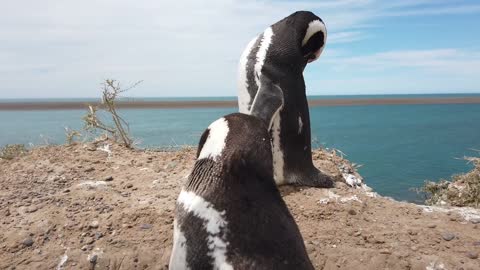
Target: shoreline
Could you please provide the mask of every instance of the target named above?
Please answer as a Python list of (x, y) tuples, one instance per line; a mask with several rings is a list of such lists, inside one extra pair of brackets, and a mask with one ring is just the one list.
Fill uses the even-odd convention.
[[(439, 104), (480, 104), (480, 97), (472, 96), (470, 97), (447, 97), (415, 98), (367, 98), (323, 99), (312, 99), (308, 100), (310, 107), (325, 106), (354, 106), (377, 105), (416, 105)], [(237, 100), (229, 100), (225, 101), (220, 101), (121, 101), (117, 102), (118, 108), (127, 109), (173, 109), (196, 108), (237, 108)], [(72, 101), (53, 101), (51, 102), (0, 102), (0, 111), (13, 111), (36, 110), (71, 110), (84, 109), (89, 105), (101, 105), (100, 102)]]

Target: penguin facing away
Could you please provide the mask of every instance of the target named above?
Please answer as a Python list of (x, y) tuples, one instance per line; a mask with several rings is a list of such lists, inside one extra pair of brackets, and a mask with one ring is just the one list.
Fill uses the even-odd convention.
[[(271, 141), (267, 126), (269, 119), (265, 118), (260, 119), (246, 114), (235, 113), (223, 117), (213, 122), (203, 134), (200, 140), (195, 165), (180, 193), (176, 204), (174, 226), (174, 242), (170, 260), (169, 269), (286, 269), (314, 269), (307, 255), (302, 237), (296, 224), (278, 190), (273, 178)], [(276, 111), (267, 112), (264, 108), (264, 113), (272, 114)], [(279, 108), (270, 107), (275, 111)]]
[[(306, 65), (318, 59), (323, 51), (327, 36), (326, 26), (321, 19), (310, 11), (298, 11), (272, 25), (248, 44), (240, 59), (238, 85), (239, 97), (238, 102), (240, 112), (257, 116), (267, 119), (271, 116), (264, 115), (262, 108), (271, 113), (270, 106), (276, 107), (279, 103), (283, 104), (267, 124), (272, 137), (272, 145), (274, 169), (274, 177), (277, 184), (296, 184), (320, 187), (333, 187), (333, 180), (321, 172), (313, 165), (311, 151), (311, 137), (310, 120), (303, 72)], [(282, 94), (273, 96), (269, 93), (274, 88)]]

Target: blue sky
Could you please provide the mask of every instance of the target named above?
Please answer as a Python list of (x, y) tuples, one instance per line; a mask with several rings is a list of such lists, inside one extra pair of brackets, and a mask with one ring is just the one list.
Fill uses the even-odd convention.
[(129, 92), (127, 96), (236, 96), (237, 63), (243, 49), (251, 38), (273, 23), (297, 10), (312, 10), (325, 21), (329, 33), (326, 47), (320, 59), (307, 67), (305, 74), (308, 95), (434, 93), (480, 93), (480, 1), (407, 0), (399, 1), (350, 0), (338, 1), (252, 1), (248, 0), (176, 1), (142, 0), (133, 1), (113, 0), (66, 1), (62, 0), (19, 0), (4, 2), (0, 11), (0, 98), (98, 97), (100, 82), (106, 78), (116, 78), (126, 85), (139, 80), (145, 80), (142, 84)]

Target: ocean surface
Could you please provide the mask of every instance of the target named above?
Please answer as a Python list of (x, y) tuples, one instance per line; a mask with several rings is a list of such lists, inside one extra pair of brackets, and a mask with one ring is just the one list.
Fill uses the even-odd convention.
[[(345, 153), (350, 161), (364, 165), (359, 169), (367, 184), (380, 194), (402, 200), (421, 202), (423, 198), (410, 189), (421, 186), (426, 179), (437, 180), (441, 178), (447, 178), (453, 174), (467, 172), (472, 166), (459, 159), (466, 155), (477, 155), (472, 149), (480, 149), (480, 104), (443, 104), (441, 105), (381, 105), (314, 107), (310, 108), (312, 131), (313, 147), (336, 148)], [(130, 123), (131, 134), (139, 141), (139, 147), (152, 147), (156, 148), (175, 147), (186, 145), (196, 145), (203, 130), (214, 120), (226, 114), (235, 112), (236, 108), (184, 108), (180, 109), (128, 109), (120, 110), (121, 115)], [(86, 110), (8, 111), (0, 111), (0, 145), (19, 143), (34, 145), (51, 144), (60, 144), (65, 142), (65, 127), (81, 130), (83, 126), (81, 118)], [(448, 95), (341, 96), (320, 98), (372, 98), (395, 97), (453, 97), (472, 96), (474, 95)], [(133, 100), (230, 100), (234, 97), (219, 97), (217, 98), (136, 98)], [(27, 100), (0, 100), (2, 102), (15, 102)], [(65, 101), (65, 99), (48, 99), (47, 101)]]

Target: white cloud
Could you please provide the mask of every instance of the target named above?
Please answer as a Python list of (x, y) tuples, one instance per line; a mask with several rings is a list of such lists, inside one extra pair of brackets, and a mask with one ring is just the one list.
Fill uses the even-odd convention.
[(353, 67), (359, 71), (375, 71), (403, 68), (411, 68), (418, 69), (435, 74), (464, 75), (472, 75), (477, 73), (480, 68), (480, 56), (477, 52), (455, 49), (435, 49), (431, 50), (414, 50), (392, 51), (382, 52), (364, 56), (346, 57), (332, 57), (325, 60), (326, 63), (331, 64), (333, 69), (344, 70)]
[(480, 53), (471, 51), (447, 48), (448, 49), (418, 50), (403, 50), (374, 53), (369, 55), (357, 56), (352, 57), (338, 52), (332, 55), (327, 55), (323, 60), (325, 68), (321, 77), (311, 73), (306, 73), (306, 78), (309, 83), (308, 94), (355, 94), (368, 93), (375, 94), (398, 93), (431, 93), (466, 92), (477, 93), (479, 84), (478, 73), (480, 69)]
[[(50, 0), (21, 0), (3, 2), (0, 14), (0, 97), (98, 96), (98, 84), (104, 78), (113, 77), (126, 82), (141, 80), (146, 81), (130, 94), (138, 96), (182, 96), (235, 95), (237, 61), (243, 48), (253, 36), (274, 22), (297, 10), (313, 10), (326, 21), (329, 33), (328, 48), (325, 59), (335, 56), (336, 44), (343, 44), (369, 38), (368, 30), (379, 16), (400, 16), (421, 7), (423, 12), (438, 14), (469, 12), (466, 7), (472, 8), (472, 4), (463, 4), (454, 9), (434, 1), (378, 1), (370, 0), (320, 1), (276, 1), (228, 0), (196, 1), (192, 0), (176, 1), (140, 0), (136, 1), (117, 0), (81, 1)], [(386, 62), (394, 56), (376, 55), (374, 59), (343, 59), (344, 64), (349, 61)], [(445, 64), (454, 64), (459, 68), (462, 63), (451, 59)]]

